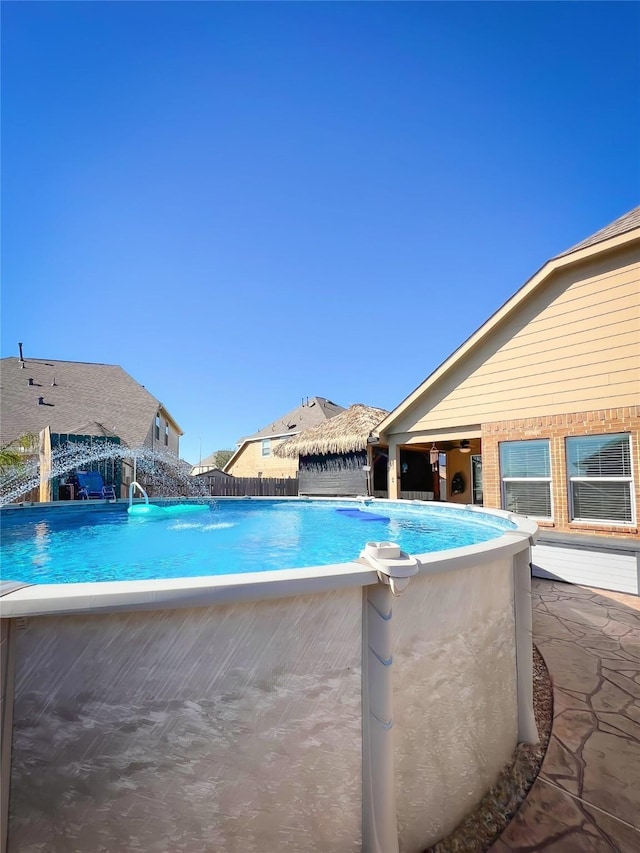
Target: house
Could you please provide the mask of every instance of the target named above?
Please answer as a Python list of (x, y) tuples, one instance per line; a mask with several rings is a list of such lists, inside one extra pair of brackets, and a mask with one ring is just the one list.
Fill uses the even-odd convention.
[[(283, 459), (299, 459), (299, 495), (366, 495), (372, 493), (374, 486), (372, 459), (368, 451), (368, 439), (374, 429), (388, 414), (387, 410), (355, 404), (336, 416), (285, 441), (276, 448), (275, 455)], [(386, 463), (382, 468), (382, 473), (386, 473)]]
[(279, 478), (296, 477), (298, 472), (298, 458), (283, 458), (273, 453), (279, 444), (294, 435), (325, 422), (342, 412), (344, 408), (323, 397), (307, 397), (297, 408), (271, 423), (251, 436), (241, 439), (235, 452), (224, 467), (225, 472), (236, 477), (268, 477)]
[(388, 497), (400, 497), (407, 477), (420, 455), (433, 454), (441, 499), (503, 508), (535, 518), (542, 532), (533, 554), (538, 574), (637, 594), (640, 561), (637, 554), (640, 475), (638, 459), (640, 428), (640, 206), (549, 261), (379, 425), (378, 444), (389, 451)]
[[(121, 443), (131, 448), (144, 447), (166, 451), (179, 457), (179, 439), (183, 432), (173, 417), (159, 400), (117, 365), (99, 364), (24, 357), (21, 344), (19, 356), (0, 359), (0, 406), (1, 410), (0, 443), (4, 445), (24, 434), (36, 434), (47, 427), (55, 434), (118, 437)], [(132, 472), (123, 465), (123, 486), (127, 485)]]
[(203, 474), (209, 471), (213, 471), (218, 469), (217, 462), (217, 457), (218, 451), (216, 451), (203, 459), (196, 465), (192, 466), (191, 473), (194, 476)]
[(202, 483), (207, 494), (212, 495), (216, 495), (220, 493), (220, 485), (227, 480), (232, 479), (230, 475), (227, 474), (219, 468), (213, 467), (199, 473), (194, 474), (192, 468), (191, 476), (195, 477), (198, 482)]

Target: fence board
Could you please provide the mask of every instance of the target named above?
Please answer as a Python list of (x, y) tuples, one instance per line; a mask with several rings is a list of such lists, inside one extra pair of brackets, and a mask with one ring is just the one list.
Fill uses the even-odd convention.
[(209, 487), (210, 496), (227, 497), (240, 497), (249, 496), (262, 497), (266, 496), (279, 497), (298, 496), (298, 478), (249, 478), (229, 477), (210, 482)]

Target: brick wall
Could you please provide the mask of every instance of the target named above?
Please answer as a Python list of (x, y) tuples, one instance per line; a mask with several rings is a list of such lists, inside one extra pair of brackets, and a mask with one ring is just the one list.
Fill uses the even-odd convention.
[(636, 513), (640, 512), (640, 469), (639, 458), (640, 436), (640, 406), (632, 406), (565, 414), (500, 421), (482, 425), (482, 447), (484, 506), (500, 508), (501, 504), (501, 487), (499, 461), (499, 442), (504, 441), (535, 439), (549, 439), (552, 477), (553, 522), (538, 522), (541, 528), (549, 528), (565, 532), (579, 532), (597, 535), (634, 537), (638, 535), (638, 527), (574, 522), (569, 522), (568, 497), (565, 452), (565, 438), (569, 436), (600, 435), (611, 433), (629, 433), (631, 437), (631, 447)]

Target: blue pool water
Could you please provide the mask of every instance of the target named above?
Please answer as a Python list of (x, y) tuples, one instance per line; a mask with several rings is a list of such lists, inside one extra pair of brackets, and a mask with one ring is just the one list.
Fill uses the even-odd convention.
[(126, 507), (110, 507), (104, 511), (84, 511), (79, 507), (59, 512), (27, 509), (9, 513), (2, 520), (2, 579), (34, 583), (61, 583), (207, 576), (340, 563), (356, 559), (367, 541), (394, 541), (408, 553), (424, 553), (470, 545), (495, 538), (516, 525), (503, 518), (441, 507), (342, 503), (323, 501), (215, 501), (208, 512), (149, 520), (128, 516)]

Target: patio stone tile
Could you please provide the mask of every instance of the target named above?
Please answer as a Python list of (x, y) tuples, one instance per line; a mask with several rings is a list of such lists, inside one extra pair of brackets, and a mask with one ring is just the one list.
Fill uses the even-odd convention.
[(607, 679), (603, 679), (600, 683), (598, 689), (594, 691), (590, 699), (591, 706), (596, 711), (606, 711), (624, 712), (633, 699), (628, 693)]
[(604, 833), (615, 850), (619, 853), (637, 853), (640, 848), (640, 830), (633, 827), (628, 826), (596, 809), (591, 808), (588, 804), (584, 803), (583, 808), (584, 812), (596, 823), (600, 831)]
[(625, 716), (630, 719), (640, 724), (640, 703), (636, 701), (627, 706), (625, 710)]
[(600, 650), (602, 655), (601, 662), (601, 666), (605, 669), (616, 671), (633, 682), (638, 672), (638, 668), (634, 665), (632, 661), (626, 658), (617, 657), (611, 656), (618, 653), (613, 653), (608, 651), (604, 652)]
[(614, 639), (604, 638), (596, 632), (588, 634), (576, 639), (576, 643), (581, 646), (603, 652), (619, 653), (620, 649), (620, 644), (618, 640)]
[(554, 687), (553, 692), (554, 715), (558, 715), (567, 710), (590, 710), (590, 706), (586, 700), (586, 695), (577, 698), (572, 692), (566, 691), (561, 688)]
[(640, 687), (633, 679), (626, 676), (622, 673), (605, 667), (605, 663), (603, 660), (602, 665), (602, 677), (611, 682), (628, 694), (630, 698), (640, 699)]
[(607, 851), (614, 853), (640, 853), (640, 597), (573, 586), (566, 583), (532, 579), (533, 638), (548, 667), (553, 685), (554, 717), (549, 746), (538, 777), (520, 809), (490, 853), (538, 853), (581, 853)]
[(597, 725), (597, 720), (593, 712), (586, 710), (577, 710), (570, 709), (558, 713), (554, 713), (553, 734), (563, 745), (567, 749), (575, 754), (579, 753), (586, 738), (593, 732)]
[(640, 599), (637, 597), (626, 593), (604, 590), (598, 590), (597, 593), (600, 597), (615, 603), (620, 604), (627, 608), (640, 612)]
[(640, 743), (640, 720), (636, 721), (630, 718), (625, 714), (621, 714), (602, 712), (596, 714), (599, 723), (598, 730), (604, 730), (602, 725), (607, 725), (617, 735), (627, 735)]
[[(534, 784), (525, 802), (500, 838), (500, 842), (512, 853), (536, 853), (541, 850), (547, 853), (620, 853), (620, 849), (610, 838), (610, 818), (607, 822), (606, 831), (601, 825), (597, 811), (587, 814), (579, 800), (538, 779)], [(490, 847), (491, 853), (503, 853), (504, 847)], [(622, 825), (632, 840), (635, 830), (629, 831)]]
[(573, 599), (547, 604), (547, 610), (562, 619), (565, 623), (602, 628), (611, 621), (606, 607), (588, 599)]
[(546, 662), (549, 669), (553, 674), (553, 683), (559, 687), (588, 695), (598, 688), (600, 681), (598, 673), (598, 659), (588, 651), (570, 641), (552, 640), (537, 645)]
[(540, 779), (550, 781), (572, 794), (580, 795), (581, 791), (583, 766), (581, 759), (565, 747), (554, 733), (552, 733), (547, 750), (539, 776)]
[[(571, 630), (567, 627), (554, 615), (543, 611), (539, 611), (534, 614), (534, 629), (537, 641), (545, 638), (549, 640), (554, 639), (565, 639), (575, 641), (581, 632), (575, 630)], [(619, 642), (610, 640), (616, 650), (619, 649)]]
[(630, 631), (620, 637), (620, 643), (621, 649), (630, 655), (636, 660), (640, 660), (640, 639), (638, 636), (638, 632), (634, 631)]
[(600, 808), (609, 814), (640, 828), (640, 743), (633, 738), (614, 735), (598, 731), (593, 733), (586, 741), (582, 750), (582, 759), (584, 763), (582, 790), (582, 796), (585, 801)]

